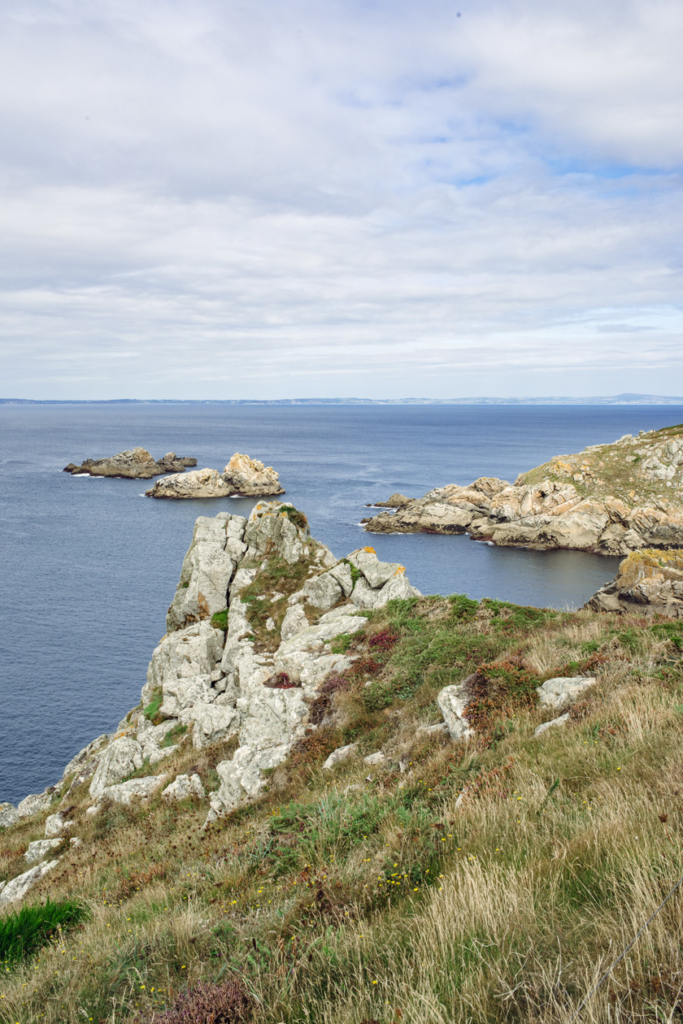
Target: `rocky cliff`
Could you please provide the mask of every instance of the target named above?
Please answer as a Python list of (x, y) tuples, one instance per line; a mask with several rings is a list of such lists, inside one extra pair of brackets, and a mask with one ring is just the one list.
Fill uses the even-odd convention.
[(148, 479), (152, 477), (168, 473), (182, 473), (188, 467), (196, 466), (197, 459), (179, 457), (173, 452), (168, 453), (158, 460), (154, 459), (148, 451), (139, 446), (131, 450), (127, 450), (110, 457), (97, 460), (87, 459), (80, 465), (69, 463), (63, 470), (74, 475), (83, 475)]
[(591, 446), (578, 454), (554, 457), (550, 462), (519, 476), (514, 484), (495, 478), (480, 478), (468, 486), (449, 485), (429, 491), (423, 498), (399, 503), (396, 513), (384, 512), (363, 522), (369, 532), (467, 533), (474, 539), (489, 541), (497, 545), (537, 548), (569, 548), (609, 555), (622, 555), (641, 548), (670, 548), (683, 546), (683, 425), (621, 438), (616, 443)]
[[(340, 561), (310, 535), (306, 516), (289, 504), (258, 503), (248, 519), (222, 512), (214, 518), (198, 517), (167, 619), (167, 632), (152, 655), (139, 707), (128, 713), (113, 736), (101, 735), (71, 760), (57, 785), (27, 798), (18, 805), (0, 804), (0, 826), (9, 827), (25, 817), (47, 810), (58, 793), (65, 799), (87, 786), (92, 805), (86, 813), (97, 814), (102, 801), (129, 804), (133, 799), (147, 799), (164, 783), (170, 799), (186, 797), (202, 783), (183, 777), (172, 782), (163, 772), (163, 762), (185, 742), (197, 749), (233, 740), (234, 754), (215, 766), (221, 784), (210, 795), (209, 822), (255, 798), (264, 786), (264, 771), (279, 766), (310, 725), (309, 710), (327, 676), (347, 670), (353, 657), (334, 649), (335, 637), (349, 637), (366, 627), (365, 611), (384, 607), (390, 599), (421, 596), (408, 582), (403, 566), (379, 561), (372, 547), (361, 548)], [(18, 899), (43, 875), (34, 869), (29, 878), (1, 893), (0, 904)], [(51, 840), (36, 859), (44, 858), (61, 840)], [(133, 775), (160, 763), (160, 774)]]
[(666, 551), (647, 549), (632, 553), (621, 563), (616, 578), (598, 591), (584, 607), (597, 611), (631, 613), (653, 617), (657, 615), (675, 619), (683, 618), (683, 549), (677, 549)]

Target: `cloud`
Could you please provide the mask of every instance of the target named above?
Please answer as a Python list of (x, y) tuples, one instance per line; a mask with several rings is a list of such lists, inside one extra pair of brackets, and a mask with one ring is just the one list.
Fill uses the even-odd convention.
[(643, 369), (661, 393), (683, 390), (680, 293), (681, 163), (682, 69), (674, 51), (683, 23), (682, 7), (668, 0), (542, 3), (538, 0), (460, 0), (461, 18), (451, 3), (263, 2), (104, 2), (9, 0), (0, 13), (0, 111), (2, 272), (0, 355), (5, 394), (21, 397), (270, 397), (347, 394), (383, 397), (480, 393), (531, 394), (556, 379), (556, 393), (601, 393), (618, 377), (620, 390), (642, 390)]

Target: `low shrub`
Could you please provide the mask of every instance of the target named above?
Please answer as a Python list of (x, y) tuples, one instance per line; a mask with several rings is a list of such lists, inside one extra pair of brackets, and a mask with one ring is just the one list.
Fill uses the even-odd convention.
[(286, 514), (289, 519), (294, 525), (303, 530), (307, 530), (309, 526), (308, 520), (305, 514), (289, 504), (281, 507), (280, 512)]
[(6, 963), (23, 959), (47, 944), (59, 929), (64, 930), (77, 924), (86, 917), (86, 909), (76, 901), (68, 900), (53, 902), (49, 900), (43, 905), (24, 907), (17, 913), (10, 913), (0, 921), (0, 959)]
[(211, 623), (212, 627), (225, 631), (227, 630), (228, 610), (227, 608), (213, 614), (211, 618)]
[(244, 987), (237, 979), (232, 978), (220, 984), (203, 983), (181, 994), (170, 1009), (161, 1014), (155, 1013), (153, 1019), (158, 1024), (240, 1024), (252, 1019), (253, 1001)]

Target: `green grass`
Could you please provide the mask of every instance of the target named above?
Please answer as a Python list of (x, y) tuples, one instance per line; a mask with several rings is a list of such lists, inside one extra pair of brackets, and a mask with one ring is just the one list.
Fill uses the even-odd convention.
[(143, 713), (144, 717), (153, 724), (158, 724), (160, 720), (160, 709), (163, 702), (163, 692), (160, 687), (154, 690), (150, 703), (144, 708)]
[(75, 926), (85, 919), (87, 915), (84, 907), (76, 901), (68, 899), (53, 903), (48, 899), (45, 904), (23, 907), (18, 913), (12, 912), (0, 920), (0, 961), (9, 964), (27, 958), (51, 941), (54, 936)]
[(227, 609), (214, 613), (211, 618), (211, 625), (215, 628), (225, 631), (227, 630), (228, 620), (228, 609)]

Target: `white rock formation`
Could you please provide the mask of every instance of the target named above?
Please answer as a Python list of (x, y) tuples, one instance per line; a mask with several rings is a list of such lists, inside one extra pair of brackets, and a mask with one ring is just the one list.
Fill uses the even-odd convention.
[(30, 842), (27, 850), (24, 856), (27, 863), (32, 865), (42, 860), (48, 854), (61, 845), (63, 839), (59, 838), (47, 838)]
[(97, 801), (107, 789), (141, 767), (144, 761), (141, 744), (130, 737), (124, 736), (116, 739), (104, 750), (89, 787), (90, 796)]
[(4, 803), (0, 803), (0, 828), (6, 828), (16, 823), (19, 819), (19, 814), (17, 808), (10, 803), (6, 802)]
[(333, 768), (338, 764), (345, 762), (357, 752), (358, 746), (355, 742), (338, 748), (331, 753), (323, 764), (323, 768), (329, 770)]
[(39, 794), (32, 794), (23, 799), (17, 806), (17, 812), (20, 819), (40, 813), (49, 807), (52, 801), (52, 795), (49, 791)]
[(54, 839), (63, 835), (63, 833), (72, 827), (73, 823), (65, 818), (60, 811), (47, 817), (45, 825), (45, 837), (48, 839)]
[(593, 677), (557, 677), (545, 681), (537, 690), (539, 697), (539, 702), (542, 707), (549, 707), (559, 710), (574, 702), (588, 689), (594, 685), (597, 680)]
[(180, 801), (192, 797), (199, 799), (204, 799), (205, 792), (199, 775), (195, 773), (190, 776), (186, 774), (181, 774), (161, 792), (161, 797), (167, 802)]
[(168, 775), (150, 776), (132, 779), (122, 783), (105, 787), (99, 795), (99, 801), (107, 800), (128, 806), (136, 799), (147, 799), (152, 796), (155, 791), (166, 779)]
[(554, 727), (565, 725), (570, 719), (570, 714), (567, 712), (557, 718), (541, 724), (535, 729), (534, 736), (537, 737), (543, 734), (548, 730)]
[(468, 721), (464, 716), (464, 712), (469, 701), (466, 682), (450, 685), (442, 689), (437, 696), (437, 703), (442, 714), (452, 740), (465, 740), (474, 734), (474, 730), (470, 728)]
[(59, 858), (37, 865), (6, 883), (0, 892), (0, 906), (22, 900), (31, 888), (48, 872), (57, 865)]
[(184, 473), (167, 476), (157, 480), (149, 490), (145, 492), (146, 496), (162, 499), (184, 499), (229, 497), (233, 492), (220, 473), (216, 469), (205, 468)]

